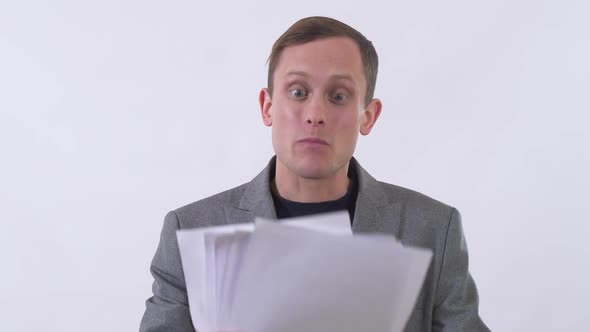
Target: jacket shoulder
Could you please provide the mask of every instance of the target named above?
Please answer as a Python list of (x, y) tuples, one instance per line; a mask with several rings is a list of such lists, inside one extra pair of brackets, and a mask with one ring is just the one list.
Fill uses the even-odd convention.
[(436, 211), (441, 210), (447, 210), (452, 209), (452, 207), (438, 200), (417, 191), (392, 184), (379, 181), (378, 182), (390, 203), (397, 202), (402, 202), (409, 205), (418, 207), (421, 209)]
[(458, 214), (455, 208), (431, 197), (419, 192), (399, 186), (383, 182), (378, 182), (383, 192), (388, 205), (401, 205), (402, 218), (405, 222), (406, 227), (413, 229), (422, 231), (429, 230), (435, 233), (439, 233), (447, 228), (453, 214)]
[(189, 228), (215, 226), (223, 224), (226, 218), (225, 213), (226, 208), (239, 206), (241, 200), (248, 183), (246, 183), (236, 187), (213, 195), (194, 202), (173, 210), (179, 219), (180, 228)]

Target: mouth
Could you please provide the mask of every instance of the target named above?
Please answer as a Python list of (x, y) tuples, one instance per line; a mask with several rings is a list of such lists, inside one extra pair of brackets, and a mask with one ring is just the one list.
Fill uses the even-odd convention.
[(326, 141), (318, 138), (305, 138), (297, 141), (297, 143), (300, 143), (312, 145), (329, 145)]

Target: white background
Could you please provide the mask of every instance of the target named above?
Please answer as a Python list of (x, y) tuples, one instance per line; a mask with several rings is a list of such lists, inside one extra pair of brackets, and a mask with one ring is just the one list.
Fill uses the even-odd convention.
[(252, 179), (272, 156), (269, 131), (260, 120), (256, 95), (266, 81), (266, 58), (275, 39), (299, 18), (312, 15), (332, 16), (354, 26), (374, 42), (381, 59), (376, 95), (383, 99), (384, 111), (371, 136), (361, 137), (355, 157), (378, 179), (416, 189), (461, 210), (471, 258), (471, 270), (480, 291), (480, 312), (486, 323), (496, 331), (579, 331), (585, 328), (590, 291), (588, 195), (590, 83), (590, 4), (586, 1), (325, 1), (251, 1), (242, 3), (183, 1), (20, 1), (0, 0), (0, 180), (0, 319), (2, 331), (136, 331), (144, 309), (144, 301), (151, 293), (150, 262), (156, 248), (165, 212)]

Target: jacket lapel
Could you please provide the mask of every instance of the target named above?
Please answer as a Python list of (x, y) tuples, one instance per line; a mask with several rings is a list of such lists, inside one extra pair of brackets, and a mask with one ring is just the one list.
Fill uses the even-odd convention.
[[(385, 233), (394, 235), (399, 239), (401, 235), (400, 219), (403, 212), (401, 202), (390, 202), (380, 183), (361, 167), (354, 157), (350, 162), (356, 173), (358, 184), (358, 192), (352, 229), (353, 233)], [(273, 175), (276, 156), (269, 161), (265, 168), (247, 185), (241, 198), (235, 207), (226, 207), (226, 220), (228, 224), (253, 222), (255, 217), (261, 217), (271, 220), (276, 220), (276, 213), (270, 189), (270, 180)]]
[(355, 158), (352, 158), (351, 162), (356, 171), (358, 183), (358, 193), (352, 229), (354, 233), (384, 233), (391, 234), (400, 240), (400, 223), (402, 212), (402, 206), (401, 202), (390, 202), (389, 198), (383, 190), (381, 184), (366, 171), (362, 168)]
[(237, 223), (244, 223), (253, 222), (255, 217), (260, 217), (272, 220), (276, 220), (276, 214), (272, 197), (270, 191), (270, 182), (271, 174), (274, 173), (275, 157), (273, 157), (266, 166), (252, 181), (248, 183), (241, 198), (236, 207), (226, 208), (226, 222), (230, 224)]

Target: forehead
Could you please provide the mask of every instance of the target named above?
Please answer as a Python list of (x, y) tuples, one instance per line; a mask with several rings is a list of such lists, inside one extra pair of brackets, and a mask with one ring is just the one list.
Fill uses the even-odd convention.
[(279, 61), (274, 73), (275, 79), (281, 80), (293, 72), (305, 73), (309, 76), (319, 78), (323, 78), (349, 76), (355, 80), (360, 84), (365, 82), (362, 60), (359, 48), (352, 38), (344, 37), (332, 37), (330, 38), (325, 38), (297, 45), (289, 46), (282, 51)]

